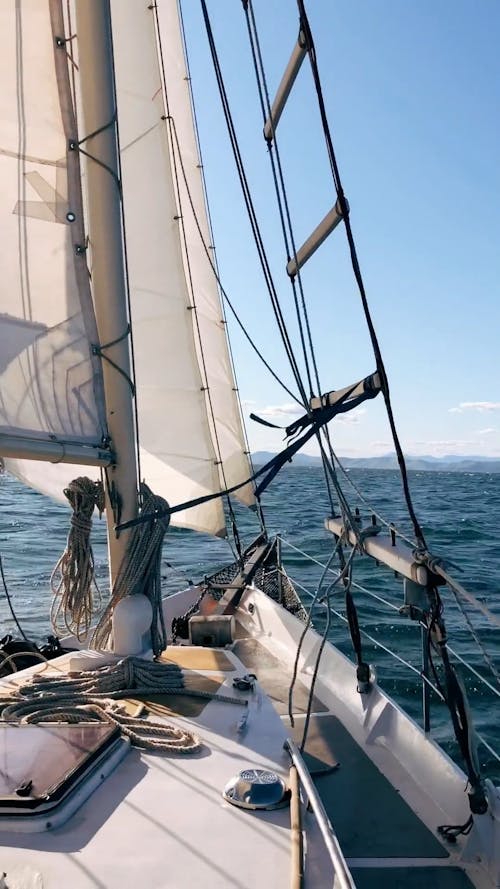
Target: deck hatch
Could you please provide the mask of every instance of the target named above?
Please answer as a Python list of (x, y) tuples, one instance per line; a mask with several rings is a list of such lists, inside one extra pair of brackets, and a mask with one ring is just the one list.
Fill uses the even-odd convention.
[(120, 729), (108, 724), (82, 723), (74, 724), (0, 725), (0, 816), (16, 817), (46, 813), (60, 803), (85, 780), (86, 775), (120, 742)]

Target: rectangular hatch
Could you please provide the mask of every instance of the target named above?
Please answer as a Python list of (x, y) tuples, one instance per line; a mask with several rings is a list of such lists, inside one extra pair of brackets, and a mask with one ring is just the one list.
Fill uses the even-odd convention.
[(113, 769), (129, 748), (128, 743), (121, 739), (120, 729), (108, 723), (90, 723), (33, 725), (35, 724), (0, 725), (0, 829), (12, 829), (24, 831), (36, 831), (58, 826), (68, 818)]

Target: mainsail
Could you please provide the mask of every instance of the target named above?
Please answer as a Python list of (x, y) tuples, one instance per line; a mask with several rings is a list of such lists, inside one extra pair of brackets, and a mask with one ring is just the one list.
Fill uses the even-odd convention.
[[(0, 453), (23, 456), (28, 452), (48, 460), (72, 459), (88, 447), (90, 462), (99, 462), (105, 430), (104, 402), (99, 362), (89, 344), (98, 342), (86, 263), (78, 151), (69, 151), (69, 141), (76, 129), (65, 47), (55, 45), (50, 3), (30, 2), (0, 4), (0, 75), (3, 87), (0, 102), (2, 133), (0, 141), (0, 166), (2, 229), (0, 256), (2, 275), (0, 301)], [(52, 4), (52, 15), (58, 20), (59, 4)]]
[[(206, 250), (210, 237), (176, 0), (161, 4), (162, 67), (158, 54), (157, 13), (154, 3), (111, 1), (125, 231), (134, 349), (142, 479), (173, 505), (238, 484), (251, 475), (227, 341), (226, 328), (216, 280)], [(0, 170), (6, 234), (2, 240), (4, 286), (0, 299), (1, 392), (0, 433), (19, 433), (53, 442), (77, 442), (97, 448), (106, 434), (100, 363), (91, 350), (98, 341), (87, 269), (86, 235), (81, 212), (74, 214), (75, 200), (80, 201), (80, 165), (85, 172), (86, 155), (67, 148), (76, 131), (73, 110), (78, 104), (77, 40), (74, 18), (59, 29), (70, 40), (61, 57), (53, 18), (61, 15), (62, 3), (27, 0), (21, 4), (1, 4), (0, 17), (5, 48), (0, 63), (6, 87), (1, 98), (5, 134), (0, 149)], [(25, 482), (52, 496), (62, 499), (62, 489), (74, 475), (90, 472), (77, 466), (42, 466), (28, 460), (10, 459), (5, 464)], [(218, 535), (225, 532), (223, 503), (220, 499), (174, 515), (174, 524)], [(253, 503), (253, 490), (248, 484), (237, 495), (246, 506)], [(57, 461), (67, 444), (45, 459)]]
[[(152, 489), (175, 505), (248, 479), (250, 471), (227, 344), (225, 325), (217, 284), (198, 229), (199, 225), (206, 245), (210, 240), (176, 0), (170, 0), (159, 7), (166, 96), (163, 89), (161, 65), (158, 58), (155, 10), (145, 3), (125, 3), (116, 0), (112, 4), (115, 63), (131, 307), (137, 381), (142, 474)], [(221, 499), (174, 515), (174, 523), (215, 534), (224, 532), (225, 524)], [(238, 496), (247, 505), (253, 503), (253, 490), (247, 485)]]

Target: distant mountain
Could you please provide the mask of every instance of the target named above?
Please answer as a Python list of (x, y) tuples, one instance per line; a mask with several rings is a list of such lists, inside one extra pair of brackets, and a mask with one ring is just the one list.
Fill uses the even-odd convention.
[[(405, 458), (408, 469), (421, 471), (440, 472), (450, 471), (457, 472), (475, 472), (500, 473), (500, 459), (477, 456), (446, 455), (442, 457), (426, 456), (415, 456), (407, 455)], [(376, 457), (358, 458), (340, 457), (344, 468), (377, 469), (393, 470), (398, 468), (396, 455), (392, 453)], [(321, 457), (313, 456), (299, 453), (292, 458), (291, 466), (321, 466)], [(263, 465), (274, 457), (275, 453), (263, 451), (253, 453), (252, 458), (255, 465)]]
[[(291, 465), (296, 466), (321, 466), (321, 458), (318, 456), (314, 456), (298, 453), (293, 458)], [(271, 460), (276, 454), (275, 452), (259, 451), (252, 454), (252, 460), (255, 465), (263, 465)]]

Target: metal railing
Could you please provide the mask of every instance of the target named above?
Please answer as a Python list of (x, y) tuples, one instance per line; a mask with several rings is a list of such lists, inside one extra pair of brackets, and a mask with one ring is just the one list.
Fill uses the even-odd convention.
[[(373, 644), (420, 677), (422, 684), (422, 707), (423, 725), (426, 732), (430, 732), (430, 700), (429, 693), (431, 689), (443, 703), (443, 695), (430, 678), (428, 669), (427, 644), (422, 636), (422, 668), (417, 667), (391, 649), (361, 627), (359, 633)], [(470, 664), (453, 648), (447, 643), (448, 651), (494, 695), (500, 698), (500, 690), (496, 688)], [(335, 577), (339, 577), (339, 572), (304, 551), (284, 538), (281, 538), (281, 544), (290, 548)], [(367, 596), (381, 603), (393, 611), (400, 613), (400, 608), (385, 598), (352, 580), (352, 587)], [(500, 762), (500, 756), (477, 730), (475, 733), (478, 740), (488, 751), (494, 759)], [(314, 598), (314, 593), (294, 578), (293, 583), (310, 599)], [(343, 622), (347, 624), (347, 618), (340, 612), (331, 607), (331, 612)], [(411, 621), (410, 625), (422, 628), (422, 633), (426, 630), (425, 625), (418, 621)], [(316, 602), (316, 607), (328, 608), (326, 603), (320, 599)]]
[(287, 750), (298, 773), (301, 785), (307, 797), (310, 806), (313, 811), (332, 863), (334, 871), (335, 880), (342, 889), (357, 889), (342, 851), (336, 834), (299, 749), (291, 738), (287, 738), (283, 746)]

